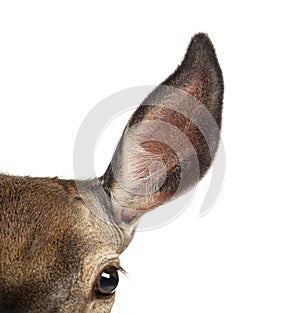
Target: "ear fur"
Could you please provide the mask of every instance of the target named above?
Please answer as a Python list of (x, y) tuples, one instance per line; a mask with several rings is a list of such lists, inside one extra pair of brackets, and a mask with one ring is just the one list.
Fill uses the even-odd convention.
[(147, 97), (135, 112), (129, 121), (118, 144), (112, 160), (103, 178), (104, 188), (111, 198), (121, 220), (127, 224), (146, 212), (182, 194), (195, 185), (207, 171), (216, 153), (220, 135), (223, 95), (223, 76), (212, 43), (206, 34), (200, 33), (192, 38), (183, 61), (172, 75), (168, 78)]

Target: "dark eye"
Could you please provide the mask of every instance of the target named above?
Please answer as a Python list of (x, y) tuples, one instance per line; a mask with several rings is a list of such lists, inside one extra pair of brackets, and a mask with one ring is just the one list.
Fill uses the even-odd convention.
[(100, 274), (96, 280), (94, 290), (95, 294), (97, 297), (106, 296), (112, 295), (115, 291), (117, 287), (119, 282), (118, 269), (111, 267), (104, 269), (104, 271)]

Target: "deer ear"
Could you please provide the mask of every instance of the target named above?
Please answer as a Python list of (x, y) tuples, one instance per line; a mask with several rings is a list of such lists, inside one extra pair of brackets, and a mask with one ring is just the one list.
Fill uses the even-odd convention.
[(217, 150), (220, 134), (223, 94), (223, 82), (222, 73), (212, 43), (206, 34), (200, 33), (192, 38), (183, 61), (174, 73), (168, 78), (147, 97), (135, 112), (129, 121), (118, 144), (112, 160), (103, 178), (104, 188), (111, 198), (115, 211), (116, 218), (119, 222), (132, 223), (144, 213), (182, 194), (193, 186), (201, 179), (208, 169)]

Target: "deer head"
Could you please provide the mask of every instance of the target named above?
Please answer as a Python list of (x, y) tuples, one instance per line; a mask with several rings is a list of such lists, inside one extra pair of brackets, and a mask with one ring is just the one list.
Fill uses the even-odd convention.
[[(106, 172), (101, 178), (79, 181), (54, 178), (37, 178), (0, 175), (0, 311), (9, 313), (66, 312), (106, 313), (111, 311), (118, 282), (118, 273), (121, 269), (119, 257), (129, 244), (133, 237), (135, 228), (142, 215), (179, 196), (194, 186), (203, 176), (209, 168), (217, 149), (220, 134), (223, 92), (223, 79), (213, 46), (207, 35), (200, 33), (193, 37), (183, 61), (176, 71), (148, 96), (129, 120)], [(165, 128), (166, 123), (172, 127)]]

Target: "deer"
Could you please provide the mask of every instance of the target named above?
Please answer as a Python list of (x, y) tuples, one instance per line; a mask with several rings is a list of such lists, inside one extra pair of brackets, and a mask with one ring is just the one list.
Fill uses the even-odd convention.
[(112, 159), (103, 176), (86, 179), (70, 179), (22, 176), (14, 176), (7, 174), (0, 174), (0, 313), (64, 313), (68, 312), (89, 313), (106, 313), (111, 312), (115, 299), (121, 268), (120, 256), (128, 246), (133, 238), (139, 221), (145, 214), (174, 200), (193, 188), (205, 175), (213, 162), (220, 140), (224, 86), (222, 73), (213, 44), (206, 33), (198, 33), (192, 37), (182, 62), (173, 73), (148, 95), (132, 115), (126, 126), (113, 154)]

